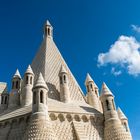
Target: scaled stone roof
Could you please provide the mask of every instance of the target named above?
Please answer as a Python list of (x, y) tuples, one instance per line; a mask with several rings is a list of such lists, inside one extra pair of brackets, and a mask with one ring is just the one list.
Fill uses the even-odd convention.
[[(69, 89), (71, 94), (70, 95), (71, 100), (75, 101), (76, 100), (85, 102), (85, 98), (81, 89), (73, 75), (67, 65), (59, 51), (56, 46), (52, 38), (47, 37), (45, 36), (43, 40), (42, 44), (33, 61), (31, 65), (33, 69), (35, 75), (37, 75), (41, 72), (44, 78), (46, 83), (47, 83), (50, 93), (48, 94), (49, 98), (53, 98), (54, 99), (59, 100), (59, 94), (60, 89), (59, 84), (59, 72), (62, 65), (63, 65), (68, 73), (69, 83)], [(36, 80), (36, 77), (35, 78)]]

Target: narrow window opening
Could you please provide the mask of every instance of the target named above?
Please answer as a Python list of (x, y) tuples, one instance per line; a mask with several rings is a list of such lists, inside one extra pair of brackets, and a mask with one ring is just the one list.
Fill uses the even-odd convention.
[(107, 99), (106, 102), (107, 110), (111, 110), (109, 105), (109, 101)]
[(16, 81), (16, 90), (18, 87), (18, 81)]
[(87, 84), (87, 90), (89, 93), (90, 89), (89, 91), (89, 86)]
[(36, 104), (36, 92), (34, 92), (33, 97), (33, 104)]
[(40, 94), (40, 103), (43, 103), (43, 91), (41, 91)]
[(32, 76), (30, 79), (30, 83), (32, 86)]
[(50, 37), (51, 33), (50, 28), (48, 28), (48, 34)]
[(66, 76), (64, 74), (64, 83), (66, 83)]
[(91, 83), (90, 86), (92, 91), (93, 91), (93, 87)]
[(28, 81), (29, 77), (27, 75), (26, 77), (26, 84), (28, 84)]
[(7, 104), (7, 95), (5, 98), (5, 104)]

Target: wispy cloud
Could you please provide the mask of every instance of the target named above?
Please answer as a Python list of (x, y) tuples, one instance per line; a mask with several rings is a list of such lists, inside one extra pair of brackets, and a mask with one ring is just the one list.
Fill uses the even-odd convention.
[(133, 30), (134, 31), (138, 33), (140, 33), (140, 26), (136, 25), (134, 25), (132, 24), (131, 26)]
[(122, 74), (122, 71), (120, 70), (117, 71), (114, 67), (112, 67), (111, 72), (114, 76), (118, 76)]
[[(108, 52), (104, 53), (100, 53), (98, 56), (98, 66), (106, 66), (107, 64), (111, 64), (113, 68), (113, 65), (117, 65), (118, 66), (122, 69), (126, 69), (128, 73), (128, 74), (136, 76), (139, 74), (140, 74), (140, 51), (139, 53), (140, 46), (140, 42), (138, 42), (135, 38), (135, 37), (130, 36), (130, 37), (122, 35), (121, 35), (116, 42), (112, 45), (111, 46)], [(114, 72), (114, 75), (120, 75), (122, 73), (121, 70), (117, 71), (114, 68), (110, 71)]]

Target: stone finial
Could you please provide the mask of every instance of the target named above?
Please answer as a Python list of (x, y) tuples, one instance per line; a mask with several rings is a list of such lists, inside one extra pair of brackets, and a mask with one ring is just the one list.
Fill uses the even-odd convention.
[(119, 107), (117, 111), (118, 113), (118, 115), (120, 119), (126, 119), (127, 121), (127, 118), (123, 112)]
[(101, 96), (105, 95), (109, 95), (114, 96), (112, 92), (110, 90), (105, 83), (106, 82), (103, 82), (101, 92)]
[(17, 69), (13, 77), (14, 78), (20, 78), (21, 80), (21, 76), (18, 69)]
[(34, 75), (33, 71), (30, 65), (29, 65), (25, 73), (28, 74), (26, 73), (30, 74), (33, 74)]
[(60, 69), (59, 74), (62, 73), (67, 73), (67, 71), (63, 65), (62, 65)]
[(40, 73), (37, 79), (33, 88), (42, 87), (48, 90), (48, 88), (42, 75), (42, 73)]

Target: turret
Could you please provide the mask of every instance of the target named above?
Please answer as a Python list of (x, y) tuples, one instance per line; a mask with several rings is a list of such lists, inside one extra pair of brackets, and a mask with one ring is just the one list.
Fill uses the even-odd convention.
[(101, 110), (100, 106), (100, 102), (99, 97), (98, 88), (96, 84), (95, 84), (93, 80), (89, 74), (88, 73), (85, 81), (85, 85), (87, 90), (87, 103), (92, 106), (99, 111)]
[(110, 118), (110, 120), (115, 119), (113, 120), (118, 119), (118, 115), (116, 109), (114, 100), (114, 96), (110, 90), (105, 83), (103, 83), (101, 91), (101, 95), (100, 98), (102, 103), (104, 115), (105, 115), (105, 121), (108, 121)]
[(34, 85), (33, 90), (33, 97), (32, 110), (33, 114), (36, 113), (42, 113), (46, 115), (48, 114), (48, 108), (47, 104), (48, 94), (48, 88), (41, 73), (40, 73)]
[(8, 107), (11, 108), (16, 107), (14, 106), (19, 106), (20, 104), (20, 98), (21, 84), (21, 77), (19, 72), (18, 69), (17, 70), (12, 79), (12, 89), (9, 96), (9, 102)]
[(23, 84), (21, 95), (21, 104), (22, 106), (26, 106), (32, 104), (32, 91), (34, 79), (34, 74), (30, 65), (29, 65), (24, 75)]
[(45, 37), (53, 38), (53, 28), (48, 20), (46, 22), (44, 31)]
[(132, 140), (131, 134), (128, 132), (126, 130), (121, 123), (121, 121), (118, 116), (117, 110), (116, 109), (114, 100), (114, 96), (105, 83), (103, 83), (102, 87), (101, 94), (100, 98), (102, 103), (104, 116), (105, 117), (104, 132), (104, 140), (123, 140), (125, 138), (127, 140)]
[(68, 82), (69, 78), (68, 80), (68, 74), (64, 66), (61, 66), (59, 74), (60, 86), (60, 100), (63, 102), (67, 103), (70, 101), (70, 97), (69, 84), (68, 86), (69, 80)]
[(130, 131), (128, 123), (128, 119), (127, 118), (120, 108), (118, 108), (118, 115), (124, 128), (125, 128), (126, 132), (129, 132)]
[(7, 88), (7, 85), (6, 87), (2, 93), (1, 96), (1, 103), (0, 110), (1, 112), (5, 110), (6, 108), (7, 110), (8, 104), (9, 96)]

